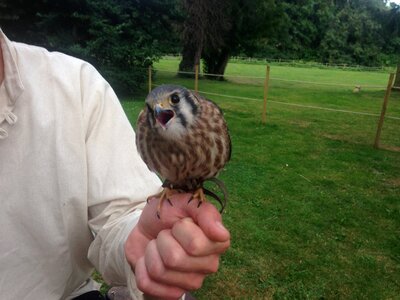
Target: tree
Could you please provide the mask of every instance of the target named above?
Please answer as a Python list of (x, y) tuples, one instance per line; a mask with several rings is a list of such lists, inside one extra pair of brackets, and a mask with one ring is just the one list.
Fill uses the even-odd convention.
[(227, 2), (219, 0), (183, 0), (184, 4), (183, 8), (186, 13), (186, 18), (184, 22), (183, 39), (182, 60), (179, 66), (179, 70), (182, 71), (194, 72), (195, 66), (200, 64), (200, 60), (205, 47), (209, 46), (216, 47), (220, 46), (223, 42), (223, 37), (228, 26), (229, 28), (229, 23), (227, 22), (225, 13), (227, 8)]
[(330, 28), (326, 31), (325, 36), (321, 43), (321, 61), (332, 63), (355, 63), (363, 65), (375, 65), (378, 63), (379, 55), (383, 42), (381, 36), (381, 25), (373, 19), (369, 11), (361, 6), (356, 7), (346, 6), (338, 12)]
[[(281, 13), (275, 4), (274, 0), (256, 0), (252, 1), (238, 0), (226, 1), (227, 7), (222, 11), (224, 12), (225, 22), (229, 26), (221, 27), (221, 42), (212, 44), (208, 42), (204, 50), (203, 55), (205, 72), (208, 73), (223, 75), (227, 64), (230, 56), (235, 54), (244, 53), (251, 56), (254, 52), (260, 39), (271, 37), (279, 32), (279, 28), (281, 17)], [(223, 76), (215, 78), (218, 79), (223, 79)]]
[[(3, 1), (7, 6), (9, 13), (0, 15), (0, 21), (11, 37), (17, 40), (41, 45), (52, 50), (58, 50), (81, 58), (94, 64), (119, 93), (136, 92), (146, 80), (146, 67), (160, 57), (165, 49), (172, 47), (177, 38), (172, 27), (175, 23), (176, 11), (176, 1), (148, 0), (135, 1), (125, 0), (58, 0), (48, 1), (44, 0), (32, 1), (23, 0), (11, 1)], [(10, 17), (19, 20), (15, 22), (8, 21)]]
[(394, 3), (391, 3), (389, 11), (382, 16), (384, 33), (383, 35), (385, 40), (384, 47), (384, 53), (386, 53), (386, 61), (391, 62), (397, 62), (397, 68), (395, 80), (394, 85), (396, 87), (400, 87), (400, 40), (400, 6)]
[(222, 1), (220, 0), (184, 0), (184, 6), (187, 16), (184, 26), (182, 60), (180, 66), (180, 71), (193, 71), (195, 65), (200, 62), (200, 58), (204, 58), (204, 72), (223, 75), (230, 55), (244, 51), (250, 52), (254, 49), (258, 39), (272, 35), (271, 26), (276, 25), (280, 15), (276, 9), (274, 0), (257, 0), (253, 1), (237, 0)]
[[(278, 4), (284, 12), (283, 18), (285, 25), (280, 35), (270, 40), (268, 44), (260, 43), (256, 55), (271, 57), (275, 56), (294, 59), (316, 60), (322, 62), (373, 65), (388, 63), (399, 53), (394, 45), (389, 43), (392, 49), (388, 48), (387, 39), (384, 33), (385, 24), (388, 19), (389, 9), (383, 0), (282, 0)], [(397, 39), (392, 37), (393, 42)]]

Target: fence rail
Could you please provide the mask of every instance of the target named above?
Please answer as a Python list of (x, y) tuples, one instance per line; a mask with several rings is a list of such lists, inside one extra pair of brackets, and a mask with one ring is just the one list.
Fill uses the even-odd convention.
[[(393, 87), (393, 82), (394, 74), (390, 73), (390, 78), (387, 86), (375, 85), (362, 85), (363, 88), (385, 89), (386, 90), (383, 104), (381, 114), (359, 111), (340, 109), (297, 103), (292, 103), (268, 99), (269, 80), (297, 83), (302, 83), (312, 85), (338, 86), (343, 87), (351, 87), (353, 88), (359, 86), (358, 84), (348, 84), (329, 82), (315, 82), (303, 80), (299, 80), (285, 79), (277, 77), (270, 77), (270, 66), (266, 65), (266, 77), (257, 76), (237, 75), (224, 75), (225, 78), (243, 78), (261, 80), (265, 81), (263, 89), (264, 93), (264, 99), (231, 95), (210, 92), (199, 89), (199, 76), (213, 76), (222, 77), (218, 74), (198, 73), (199, 68), (196, 65), (196, 72), (180, 71), (175, 71), (163, 69), (157, 69), (157, 71), (170, 73), (192, 75), (194, 76), (194, 81), (195, 91), (205, 95), (210, 95), (235, 99), (263, 102), (262, 115), (262, 122), (266, 123), (266, 115), (267, 101), (276, 104), (310, 109), (321, 110), (338, 113), (342, 113), (375, 117), (380, 117), (374, 144), (375, 148), (379, 148), (380, 144), (380, 135), (385, 118), (398, 121), (400, 117), (386, 115), (386, 109), (390, 96), (390, 92)], [(149, 89), (157, 85), (151, 83), (152, 71), (151, 67), (149, 67)]]
[[(337, 69), (352, 70), (359, 70), (378, 71), (395, 72), (396, 66), (385, 65), (383, 64), (379, 66), (369, 66), (353, 64), (343, 63), (325, 63), (314, 61), (308, 61), (300, 59), (271, 58), (265, 57), (252, 57), (236, 56), (232, 56), (229, 61), (232, 62), (239, 62), (261, 64), (266, 64), (287, 65), (303, 67), (329, 68)], [(169, 54), (164, 56), (163, 55), (163, 59), (181, 59), (181, 54)]]
[[(349, 87), (353, 88), (360, 85), (359, 83), (349, 84), (338, 83), (332, 82), (319, 82), (300, 80), (287, 79), (283, 78), (276, 77), (272, 77), (269, 79), (276, 81), (288, 82), (297, 83), (301, 83), (315, 85), (337, 86), (344, 87)], [(223, 77), (228, 79), (231, 78), (243, 78), (248, 79), (265, 80), (265, 77), (260, 76), (240, 75), (226, 75), (206, 73), (199, 73), (198, 75), (201, 77), (207, 76), (210, 77)], [(195, 76), (196, 72), (182, 71), (175, 71), (164, 69), (157, 69), (157, 71), (168, 73), (178, 74), (191, 75)], [(362, 85), (362, 88), (372, 88), (377, 89), (381, 88), (383, 89), (387, 87), (383, 85)]]

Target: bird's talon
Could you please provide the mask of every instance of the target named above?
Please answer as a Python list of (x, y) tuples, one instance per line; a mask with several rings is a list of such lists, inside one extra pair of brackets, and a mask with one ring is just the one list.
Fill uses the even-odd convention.
[[(193, 192), (192, 198), (188, 199), (188, 204), (197, 198), (201, 202), (206, 201), (202, 188), (204, 180), (210, 179), (210, 174), (217, 174), (231, 157), (231, 142), (226, 122), (221, 111), (218, 106), (199, 95), (183, 87), (172, 85), (161, 85), (150, 92), (146, 99), (147, 108), (140, 113), (137, 123), (136, 143), (140, 155), (149, 168), (153, 170), (165, 179), (162, 186), (165, 190), (155, 197), (159, 198), (158, 215), (160, 219), (161, 204), (173, 191), (180, 192)], [(200, 152), (191, 150), (196, 147), (198, 139), (205, 142)], [(173, 137), (180, 135), (182, 129), (188, 138), (177, 140)], [(199, 171), (197, 161), (204, 161), (204, 171)], [(176, 170), (185, 170), (185, 174), (176, 174)], [(218, 154), (209, 158), (209, 152)], [(181, 109), (185, 107), (191, 107), (190, 111)], [(177, 142), (182, 143), (182, 147), (176, 147)], [(195, 114), (198, 110), (203, 114)], [(175, 155), (180, 159), (173, 159)], [(165, 159), (159, 160), (162, 155)], [(201, 203), (197, 203), (199, 208)], [(172, 153), (169, 149), (173, 149)]]
[(198, 209), (200, 207), (203, 202), (204, 201), (199, 201), (197, 207)]
[(161, 219), (160, 216), (160, 212), (158, 211), (157, 210), (156, 215), (159, 220)]
[(174, 206), (169, 198), (166, 199), (171, 206)]

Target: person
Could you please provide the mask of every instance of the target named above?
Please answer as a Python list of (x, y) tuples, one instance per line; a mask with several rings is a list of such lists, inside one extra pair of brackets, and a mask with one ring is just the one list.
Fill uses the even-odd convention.
[(205, 203), (198, 208), (195, 200), (188, 203), (189, 194), (177, 194), (171, 197), (172, 206), (164, 202), (159, 220), (156, 215), (158, 199), (152, 197), (146, 205), (146, 199), (160, 191), (161, 182), (155, 174), (149, 171), (136, 150), (134, 132), (112, 88), (90, 64), (76, 58), (34, 46), (10, 41), (0, 28), (0, 196), (2, 207), (0, 211), (0, 293), (3, 299), (87, 299), (98, 286), (90, 277), (95, 267), (110, 286), (128, 286), (132, 299), (139, 299), (146, 295), (166, 299), (180, 298), (186, 291), (199, 289), (206, 275), (217, 271), (220, 255), (230, 246), (230, 232), (222, 225), (221, 216), (213, 205)]

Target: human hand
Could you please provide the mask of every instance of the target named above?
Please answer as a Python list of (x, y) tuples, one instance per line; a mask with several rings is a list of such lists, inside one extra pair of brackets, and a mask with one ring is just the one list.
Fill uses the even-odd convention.
[(221, 222), (221, 216), (217, 210), (212, 204), (205, 202), (198, 209), (196, 199), (187, 204), (191, 194), (176, 194), (170, 197), (173, 207), (164, 201), (161, 211), (161, 220), (156, 215), (158, 199), (152, 198), (144, 209), (138, 223), (129, 235), (125, 245), (125, 255), (135, 273), (138, 288), (145, 294), (166, 299), (177, 299), (186, 291), (200, 288), (205, 277), (209, 274), (217, 271), (219, 263), (219, 256), (230, 246), (230, 235)]

